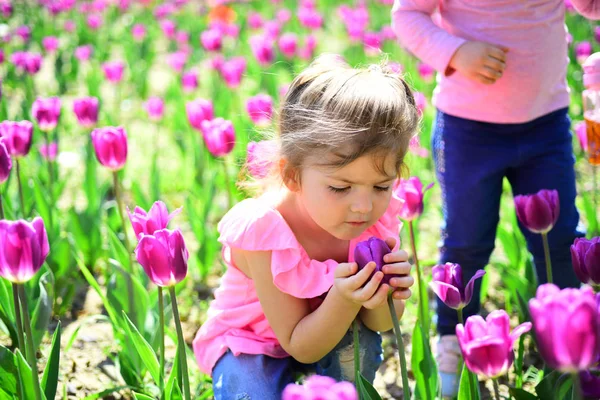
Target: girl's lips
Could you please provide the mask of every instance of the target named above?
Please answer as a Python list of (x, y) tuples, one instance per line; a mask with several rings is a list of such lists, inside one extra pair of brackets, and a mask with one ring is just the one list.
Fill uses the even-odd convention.
[(347, 222), (347, 223), (352, 225), (355, 226), (359, 226), (364, 224), (368, 221), (361, 221), (355, 222), (349, 221), (351, 222)]

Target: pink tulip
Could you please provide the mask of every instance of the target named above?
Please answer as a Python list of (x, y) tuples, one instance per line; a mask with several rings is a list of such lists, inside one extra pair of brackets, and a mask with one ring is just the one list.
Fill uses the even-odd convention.
[(0, 49), (0, 64), (3, 64), (5, 60), (5, 54), (3, 49)]
[(292, 33), (286, 33), (280, 36), (278, 43), (281, 53), (288, 58), (294, 57), (297, 47), (297, 38), (296, 34)]
[(358, 400), (359, 398), (355, 387), (352, 383), (343, 381), (338, 383), (333, 379), (326, 376), (313, 375), (306, 379), (304, 385), (300, 385), (293, 383), (287, 385), (282, 394), (282, 400)]
[(265, 126), (270, 123), (273, 110), (273, 100), (269, 95), (265, 94), (259, 94), (255, 96), (250, 98), (249, 98), (246, 104), (246, 108), (249, 115), (252, 121), (257, 125), (261, 126)]
[(283, 84), (285, 85), (281, 85), (278, 89), (278, 94), (280, 99), (284, 98), (287, 93), (289, 89), (290, 84)]
[(129, 218), (136, 236), (139, 240), (144, 235), (152, 235), (159, 230), (166, 229), (169, 223), (176, 215), (180, 213), (182, 209), (181, 207), (169, 214), (167, 207), (163, 201), (156, 201), (147, 212), (141, 208), (136, 206), (132, 214), (128, 209)]
[(264, 35), (252, 35), (249, 39), (251, 50), (254, 56), (259, 64), (264, 67), (269, 65), (273, 61), (274, 57), (274, 46), (273, 39), (268, 36)]
[(177, 52), (169, 54), (167, 60), (167, 62), (169, 65), (175, 72), (180, 73), (184, 68), (188, 58), (188, 54), (185, 54), (187, 53), (181, 51), (177, 51)]
[(75, 99), (73, 105), (73, 110), (79, 124), (84, 128), (88, 129), (94, 127), (97, 123), (98, 119), (99, 107), (99, 100), (95, 97), (82, 97), (84, 98)]
[(369, 15), (368, 10), (364, 7), (358, 7), (354, 9), (347, 5), (343, 5), (338, 8), (338, 15), (346, 27), (347, 33), (352, 41), (357, 41), (361, 39), (369, 24)]
[(87, 24), (89, 28), (93, 30), (97, 30), (101, 27), (103, 23), (103, 19), (102, 15), (98, 14), (92, 14), (87, 17)]
[(12, 168), (12, 160), (8, 149), (5, 143), (5, 139), (0, 137), (0, 183), (5, 183), (10, 175), (10, 172)]
[(5, 19), (7, 19), (11, 17), (13, 12), (13, 7), (10, 1), (8, 0), (4, 0), (0, 2), (0, 12)]
[(187, 93), (193, 92), (198, 86), (198, 79), (196, 73), (192, 71), (187, 71), (182, 74), (181, 82), (182, 82), (183, 91)]
[(366, 54), (373, 56), (379, 54), (381, 50), (381, 42), (382, 40), (379, 33), (375, 32), (365, 32), (363, 36), (363, 43)]
[(202, 127), (202, 122), (208, 120), (212, 120), (214, 117), (213, 105), (211, 101), (199, 98), (193, 101), (186, 103), (186, 113), (191, 126), (197, 130), (201, 131)]
[(222, 118), (218, 118), (211, 120), (206, 120), (201, 123), (201, 129), (204, 141), (208, 150), (213, 156), (218, 157), (224, 156), (230, 153), (233, 149), (235, 145), (235, 135), (234, 128), (231, 122)]
[(4, 140), (7, 149), (12, 156), (17, 158), (25, 156), (29, 153), (32, 144), (33, 128), (33, 124), (29, 121), (22, 121), (18, 122), (10, 121), (4, 121), (0, 123), (0, 135)]
[(429, 155), (429, 151), (425, 148), (421, 147), (419, 137), (415, 136), (410, 140), (409, 145), (409, 151), (419, 157), (424, 158), (428, 157)]
[(588, 148), (587, 133), (586, 126), (586, 122), (584, 121), (580, 121), (574, 127), (579, 144), (583, 152), (587, 152)]
[(309, 29), (318, 29), (322, 27), (323, 23), (323, 18), (321, 14), (317, 10), (313, 8), (303, 7), (299, 7), (297, 16), (301, 24), (305, 27)]
[(56, 159), (58, 152), (58, 144), (55, 142), (51, 142), (48, 147), (46, 144), (40, 144), (40, 153), (44, 159), (49, 161), (53, 161)]
[(421, 215), (423, 211), (423, 201), (424, 193), (432, 187), (433, 183), (429, 184), (423, 191), (422, 183), (418, 177), (412, 177), (407, 180), (403, 179), (396, 182), (394, 186), (393, 195), (398, 198), (404, 201), (404, 202), (400, 211), (399, 217), (407, 221), (412, 221)]
[(280, 35), (281, 28), (280, 23), (276, 20), (269, 20), (271, 21), (266, 21), (263, 28), (264, 35), (274, 40)]
[(122, 79), (125, 66), (122, 61), (108, 61), (110, 62), (105, 62), (102, 66), (105, 77), (109, 82), (114, 83), (119, 83)]
[(47, 132), (52, 131), (57, 126), (61, 112), (61, 102), (58, 97), (42, 98), (37, 97), (32, 106), (32, 114), (41, 130)]
[(63, 29), (67, 32), (69, 33), (73, 33), (75, 31), (76, 27), (76, 25), (74, 21), (72, 20), (66, 20), (63, 25)]
[(247, 148), (246, 168), (251, 176), (257, 179), (265, 178), (269, 173), (273, 164), (269, 157), (269, 156), (275, 152), (277, 146), (271, 141), (252, 142), (254, 141), (248, 143)]
[(30, 40), (31, 36), (31, 30), (28, 26), (24, 25), (20, 25), (22, 26), (17, 27), (15, 31), (15, 34), (20, 37), (22, 41), (27, 42)]
[(149, 117), (152, 121), (157, 122), (161, 120), (163, 116), (164, 110), (164, 104), (163, 100), (159, 97), (154, 96), (149, 98), (144, 105), (147, 113)]
[(396, 39), (396, 35), (390, 25), (386, 25), (382, 27), (380, 32), (380, 36), (383, 41), (393, 41)]
[(276, 13), (276, 18), (278, 22), (282, 25), (286, 24), (291, 18), (291, 14), (290, 10), (283, 8), (285, 9), (279, 9)]
[(583, 63), (591, 54), (593, 49), (591, 43), (588, 41), (583, 41), (581, 42), (576, 44), (575, 48), (575, 52), (576, 58), (578, 62)]
[(95, 129), (92, 131), (91, 136), (96, 156), (99, 162), (106, 167), (114, 171), (120, 170), (124, 167), (127, 157), (128, 148), (127, 143), (127, 136), (125, 130), (121, 127), (104, 127)]
[(182, 233), (177, 229), (173, 231), (167, 229), (163, 229), (154, 232), (152, 235), (142, 235), (135, 250), (136, 258), (152, 282), (159, 286), (164, 287), (172, 286), (181, 281), (186, 277), (187, 271), (187, 262), (189, 256)]
[(418, 72), (420, 77), (427, 82), (431, 82), (433, 79), (435, 73), (435, 69), (429, 65), (424, 63), (419, 63), (418, 66)]
[(249, 12), (247, 18), (247, 22), (250, 29), (260, 29), (263, 25), (264, 21), (263, 18), (260, 13), (256, 12)]
[(43, 264), (49, 252), (49, 243), (43, 220), (39, 217), (35, 217), (31, 223), (24, 220), (13, 221), (3, 220), (0, 221), (0, 276), (14, 283), (23, 283), (29, 281), (37, 272)]
[(137, 24), (133, 26), (132, 31), (132, 35), (135, 41), (138, 42), (142, 42), (146, 35), (146, 28), (144, 24)]
[(459, 310), (467, 306), (470, 302), (472, 298), (474, 283), (478, 279), (485, 275), (485, 270), (478, 270), (465, 286), (463, 280), (462, 270), (459, 264), (447, 263), (446, 264), (434, 266), (432, 270), (432, 280), (429, 285), (439, 298), (443, 302), (449, 307), (453, 309)]
[(166, 4), (159, 4), (154, 10), (154, 15), (156, 19), (161, 19), (165, 17), (170, 16), (175, 10), (175, 8), (173, 4), (169, 3), (164, 3)]
[(427, 99), (425, 95), (423, 93), (419, 92), (413, 92), (416, 105), (419, 115), (422, 115), (424, 110), (427, 106)]
[(40, 53), (22, 52), (16, 52), (11, 55), (11, 61), (19, 70), (24, 71), (31, 75), (37, 74), (41, 68), (42, 61), (42, 57)]
[(44, 48), (44, 49), (47, 53), (51, 53), (55, 52), (58, 48), (59, 43), (58, 38), (57, 38), (53, 36), (47, 36), (42, 39), (42, 44)]
[(517, 215), (520, 222), (528, 229), (532, 232), (537, 233), (544, 234), (550, 231), (554, 226), (558, 220), (560, 208), (559, 196), (557, 190), (548, 190), (544, 189), (534, 194), (526, 195), (521, 195), (515, 196), (514, 201)]
[(460, 324), (455, 328), (458, 340), (465, 363), (470, 371), (491, 379), (506, 373), (514, 361), (514, 354), (513, 350), (514, 342), (523, 334), (529, 331), (533, 325), (529, 322), (523, 323), (510, 332), (510, 322), (508, 314), (503, 310), (497, 310), (490, 313), (485, 320), (479, 315), (469, 317), (464, 326)]
[(317, 44), (317, 40), (315, 36), (313, 35), (307, 35), (305, 39), (304, 47), (303, 47), (298, 50), (298, 54), (301, 59), (306, 60), (310, 60), (314, 58), (314, 54)]
[(77, 59), (81, 62), (89, 60), (93, 52), (93, 47), (90, 45), (83, 45), (85, 46), (80, 46), (76, 48), (74, 54)]
[(246, 69), (246, 62), (245, 58), (241, 57), (235, 57), (225, 62), (224, 61), (220, 69), (220, 73), (226, 84), (230, 88), (237, 88), (240, 84), (243, 75)]
[(215, 29), (210, 29), (202, 32), (201, 35), (201, 41), (202, 45), (206, 51), (219, 51), (222, 46), (222, 33)]
[(176, 23), (170, 20), (162, 20), (160, 23), (161, 29), (165, 37), (170, 40), (174, 38), (176, 31)]

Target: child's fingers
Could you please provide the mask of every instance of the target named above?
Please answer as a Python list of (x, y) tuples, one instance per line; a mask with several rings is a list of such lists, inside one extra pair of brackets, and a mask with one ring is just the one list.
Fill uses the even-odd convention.
[(407, 288), (411, 287), (414, 283), (414, 278), (411, 276), (405, 276), (401, 277), (395, 277), (390, 279), (390, 285), (395, 288)]
[(373, 276), (368, 282), (365, 286), (359, 289), (354, 292), (354, 296), (355, 300), (362, 303), (370, 299), (378, 289), (380, 283), (383, 278), (384, 274), (378, 271)]
[(400, 262), (407, 261), (408, 259), (408, 254), (406, 251), (402, 250), (398, 250), (398, 251), (386, 254), (384, 257), (384, 262), (387, 263)]
[(351, 291), (355, 291), (363, 286), (375, 269), (376, 265), (374, 262), (369, 262), (366, 266), (357, 273), (352, 276), (345, 278), (344, 285)]
[(357, 270), (357, 265), (354, 261), (353, 263), (340, 263), (336, 268), (334, 272), (334, 277), (337, 278), (345, 278), (351, 276), (355, 274)]
[(389, 275), (409, 275), (412, 267), (411, 264), (405, 261), (406, 262), (400, 262), (389, 264), (387, 264), (383, 267), (382, 272)]
[(371, 297), (370, 299), (365, 302), (363, 302), (362, 306), (368, 309), (373, 309), (378, 307), (382, 305), (386, 300), (389, 290), (389, 285), (383, 283)]
[(402, 300), (407, 300), (411, 297), (412, 293), (410, 289), (395, 289), (392, 295), (393, 299)]
[(390, 249), (393, 249), (395, 247), (396, 243), (396, 239), (392, 237), (389, 237), (385, 239), (386, 244), (388, 245)]

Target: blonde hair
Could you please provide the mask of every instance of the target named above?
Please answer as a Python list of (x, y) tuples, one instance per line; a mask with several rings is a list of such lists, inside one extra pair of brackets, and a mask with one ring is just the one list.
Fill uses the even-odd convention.
[[(241, 182), (240, 187), (264, 191), (275, 182), (281, 183), (289, 177), (299, 178), (298, 173), (307, 163), (308, 158), (319, 160), (318, 165), (340, 169), (363, 155), (392, 154), (396, 156), (396, 175), (400, 178), (410, 140), (416, 134), (419, 123), (419, 116), (411, 89), (403, 79), (383, 62), (379, 65), (374, 64), (366, 68), (351, 68), (340, 55), (324, 54), (316, 59), (293, 80), (281, 104), (275, 133), (271, 139), (276, 150), (260, 156), (270, 159), (268, 163), (271, 167), (267, 177), (250, 182)], [(281, 157), (286, 159), (284, 171), (280, 171), (278, 161)], [(381, 157), (381, 162), (375, 166), (382, 172), (385, 157)]]

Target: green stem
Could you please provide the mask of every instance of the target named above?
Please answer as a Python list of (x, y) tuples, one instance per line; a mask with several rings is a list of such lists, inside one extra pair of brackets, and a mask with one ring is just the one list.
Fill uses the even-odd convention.
[(227, 163), (226, 158), (223, 158), (223, 167), (224, 177), (227, 193), (228, 202), (228, 206), (227, 209), (231, 208), (233, 204), (232, 196), (230, 184), (230, 180), (227, 168)]
[(21, 310), (19, 298), (19, 289), (18, 284), (12, 283), (13, 298), (15, 311), (16, 322), (17, 328), (18, 342), (18, 346), (20, 350), (26, 354), (25, 343), (23, 333), (23, 327), (21, 315)]
[(575, 400), (582, 400), (583, 396), (581, 388), (581, 383), (580, 381), (578, 372), (576, 372), (572, 374), (573, 387), (572, 394), (572, 399)]
[(22, 216), (25, 218), (26, 216), (24, 199), (23, 192), (22, 183), (21, 181), (20, 164), (18, 157), (16, 160), (17, 178), (19, 194), (21, 209)]
[(419, 294), (418, 299), (418, 312), (419, 318), (422, 322), (424, 328), (423, 330), (426, 338), (429, 338), (429, 332), (430, 326), (428, 318), (426, 318), (427, 314), (426, 308), (427, 306), (428, 298), (426, 290), (424, 290), (423, 281), (422, 275), (420, 267), (416, 249), (416, 243), (414, 231), (413, 221), (409, 221), (409, 229), (412, 252), (414, 260), (416, 270), (417, 274), (417, 289)]
[(553, 283), (552, 269), (551, 264), (551, 259), (550, 255), (548, 242), (547, 237), (547, 233), (542, 233), (542, 238), (544, 250), (546, 264), (547, 282), (548, 283)]
[(408, 379), (406, 358), (404, 344), (402, 338), (401, 331), (392, 296), (393, 292), (392, 290), (388, 295), (388, 304), (393, 324), (393, 328), (395, 335), (399, 352), (399, 357), (401, 369), (403, 396), (404, 399), (410, 399), (410, 389)]
[(34, 391), (36, 400), (41, 400), (42, 398), (36, 361), (35, 348), (31, 327), (31, 322), (29, 316), (26, 295), (24, 285), (18, 285), (23, 314), (23, 319), (25, 331), (26, 332), (27, 358), (29, 364), (32, 370), (32, 376), (34, 383)]
[(462, 308), (458, 308), (460, 309), (457, 309), (458, 319), (459, 323), (464, 325), (463, 309)]
[(177, 304), (175, 290), (174, 286), (170, 286), (169, 289), (171, 300), (174, 320), (176, 328), (178, 340), (178, 345), (180, 353), (180, 364), (183, 377), (183, 382), (185, 398), (187, 400), (191, 400), (189, 378), (188, 374), (187, 361), (185, 346)]
[(3, 197), (1, 191), (0, 194), (0, 219), (5, 219), (4, 207), (3, 206)]
[(360, 349), (359, 336), (359, 327), (357, 318), (355, 318), (353, 322), (353, 341), (354, 359), (355, 381), (355, 385), (358, 385), (361, 368), (360, 370), (360, 354), (359, 347)]
[(165, 396), (164, 389), (164, 377), (165, 355), (164, 332), (164, 307), (163, 288), (159, 286), (158, 289), (159, 315), (159, 334), (160, 340), (159, 344), (160, 360), (159, 358), (160, 366), (160, 380), (159, 384), (161, 395), (161, 400), (164, 400)]
[(497, 379), (492, 379), (493, 383), (495, 395), (496, 400), (501, 400), (500, 394), (499, 391), (499, 387)]

